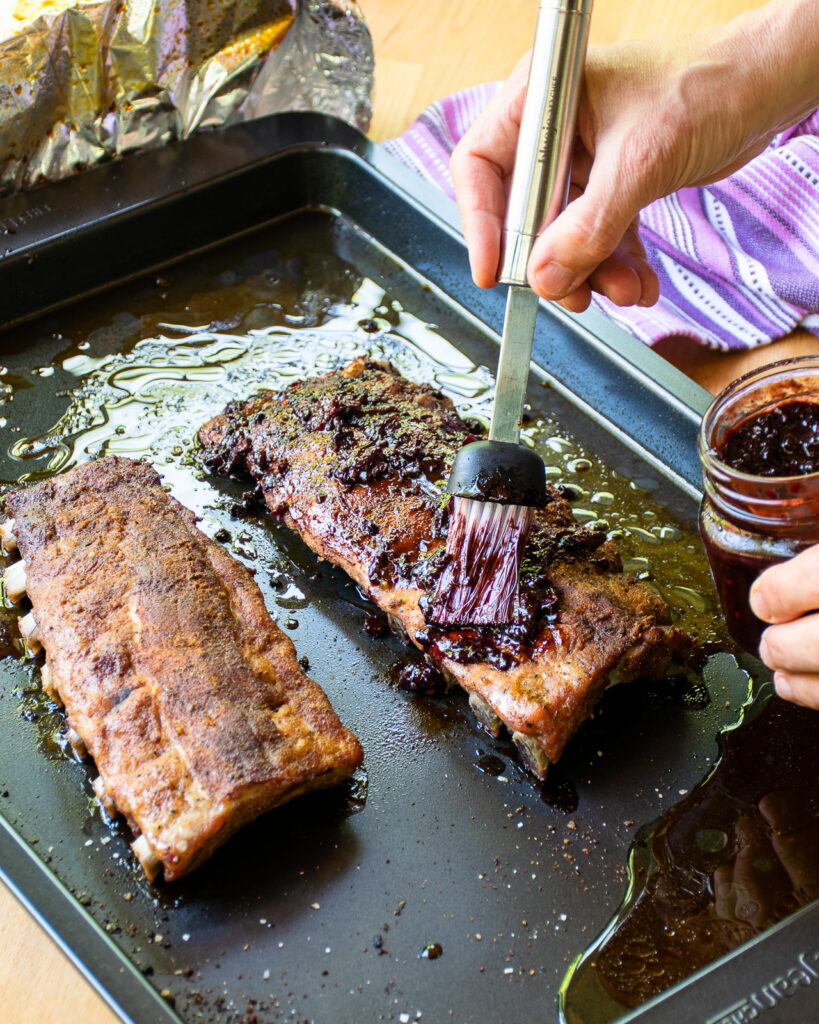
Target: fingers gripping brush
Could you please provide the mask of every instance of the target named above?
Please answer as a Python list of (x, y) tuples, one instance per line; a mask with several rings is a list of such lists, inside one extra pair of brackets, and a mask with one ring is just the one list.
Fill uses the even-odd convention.
[(533, 509), (549, 502), (543, 462), (536, 453), (520, 444), (520, 424), (529, 371), (538, 298), (528, 287), (526, 269), (534, 240), (541, 229), (557, 217), (567, 198), (580, 87), (582, 80), (592, 0), (544, 0), (540, 7), (503, 234), (503, 254), (498, 280), (509, 285), (489, 440), (468, 444), (456, 454), (447, 488), (453, 499), (446, 549), (449, 559), (436, 588), (429, 619), (440, 624), (500, 624), (512, 621), (517, 603), (521, 555), (533, 518)]

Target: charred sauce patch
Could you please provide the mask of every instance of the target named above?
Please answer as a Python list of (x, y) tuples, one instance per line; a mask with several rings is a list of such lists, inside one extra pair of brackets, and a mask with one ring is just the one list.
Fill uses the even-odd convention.
[(439, 391), (428, 385), (412, 385), (393, 370), (385, 372), (384, 364), (369, 360), (359, 376), (336, 374), (290, 384), (280, 392), (262, 392), (246, 403), (230, 403), (223, 414), (229, 425), (221, 444), (204, 458), (209, 468), (224, 475), (245, 471), (264, 482), (263, 476), (287, 473), (287, 457), (271, 458), (266, 446), (254, 444), (254, 427), (264, 425), (266, 436), (274, 434), (281, 449), (303, 437), (305, 433), (327, 433), (332, 441), (333, 459), (328, 476), (346, 485), (365, 484), (394, 475), (413, 480), (422, 476), (434, 481), (444, 476), (457, 450), (475, 437)]

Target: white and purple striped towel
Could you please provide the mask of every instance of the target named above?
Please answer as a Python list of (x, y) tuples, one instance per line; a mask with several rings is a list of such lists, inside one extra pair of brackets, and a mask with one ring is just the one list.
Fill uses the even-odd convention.
[[(798, 325), (819, 336), (819, 111), (778, 136), (762, 154), (728, 178), (706, 187), (684, 189), (650, 205), (641, 213), (641, 233), (649, 259), (661, 283), (661, 298), (653, 308), (618, 308), (606, 300), (595, 296), (596, 303), (614, 320), (648, 345), (668, 336), (685, 335), (719, 350), (751, 348), (783, 336)], [(454, 196), (448, 165), (450, 152), (501, 84), (491, 83), (464, 90), (430, 105), (402, 136), (384, 143), (386, 149), (428, 180)]]

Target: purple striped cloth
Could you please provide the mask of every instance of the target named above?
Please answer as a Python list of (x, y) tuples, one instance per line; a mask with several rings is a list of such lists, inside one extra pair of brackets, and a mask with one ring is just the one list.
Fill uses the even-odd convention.
[[(661, 298), (653, 308), (619, 307), (595, 295), (595, 303), (612, 319), (649, 345), (668, 336), (685, 335), (716, 349), (735, 350), (766, 344), (800, 326), (819, 336), (819, 116), (818, 112), (777, 136), (766, 150), (733, 175), (707, 187), (683, 189), (646, 207), (641, 213), (641, 234), (649, 259), (660, 280)], [(455, 197), (447, 160), (453, 148), (501, 84), (490, 83), (462, 91), (432, 104), (402, 136), (384, 143), (384, 148), (425, 178)]]

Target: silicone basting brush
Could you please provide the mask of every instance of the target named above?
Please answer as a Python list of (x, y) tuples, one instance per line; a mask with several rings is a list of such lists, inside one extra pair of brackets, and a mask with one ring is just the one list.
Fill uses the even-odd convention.
[(439, 624), (502, 624), (513, 620), (519, 584), (520, 560), (535, 508), (548, 502), (543, 461), (534, 451), (520, 444), (520, 425), (529, 372), (538, 297), (528, 286), (526, 270), (532, 246), (539, 231), (558, 216), (567, 198), (576, 125), (578, 100), (583, 74), (592, 0), (544, 0), (540, 8), (505, 220), (499, 281), (509, 285), (489, 440), (470, 443), (457, 453), (447, 487), (453, 497), (446, 549), (449, 559), (436, 588), (430, 619)]

